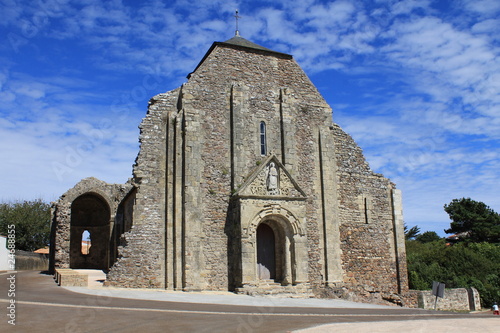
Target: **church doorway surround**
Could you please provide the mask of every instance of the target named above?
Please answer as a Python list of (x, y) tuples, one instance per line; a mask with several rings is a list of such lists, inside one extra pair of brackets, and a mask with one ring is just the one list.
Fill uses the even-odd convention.
[[(241, 256), (241, 286), (251, 286), (272, 280), (283, 285), (294, 285), (308, 282), (307, 238), (304, 232), (303, 221), (299, 220), (291, 210), (276, 203), (270, 204), (266, 202), (258, 208), (254, 206), (260, 202), (253, 200), (244, 200), (240, 202), (243, 216), (254, 216), (250, 219), (242, 221)], [(295, 208), (299, 217), (303, 214), (301, 202), (297, 202)], [(274, 235), (274, 261), (272, 253), (264, 260), (265, 254), (272, 251), (272, 239)], [(269, 278), (263, 274), (263, 268), (269, 271)], [(248, 210), (253, 211), (249, 215)], [(275, 276), (271, 275), (274, 270)]]

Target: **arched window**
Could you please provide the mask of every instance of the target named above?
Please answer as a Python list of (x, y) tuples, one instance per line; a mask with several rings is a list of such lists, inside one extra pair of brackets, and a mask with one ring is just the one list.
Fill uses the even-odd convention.
[(90, 251), (91, 243), (91, 237), (89, 230), (84, 230), (82, 234), (81, 249), (81, 253), (84, 255), (88, 255)]
[(267, 154), (266, 135), (266, 125), (264, 121), (261, 121), (260, 124), (260, 151), (262, 156), (264, 156)]

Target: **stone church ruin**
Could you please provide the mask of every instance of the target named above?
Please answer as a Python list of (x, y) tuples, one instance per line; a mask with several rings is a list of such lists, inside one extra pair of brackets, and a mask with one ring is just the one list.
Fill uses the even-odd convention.
[[(53, 204), (52, 269), (79, 268), (103, 269), (107, 274), (106, 284), (111, 286), (191, 291), (227, 290), (253, 294), (267, 291), (320, 296), (347, 294), (387, 298), (406, 293), (408, 288), (402, 212), (401, 193), (390, 180), (372, 171), (357, 144), (332, 119), (332, 110), (291, 55), (274, 51), (253, 43), (237, 35), (225, 42), (215, 42), (181, 87), (155, 96), (150, 100), (147, 114), (140, 125), (140, 150), (133, 168), (133, 176), (126, 184), (109, 184), (94, 178), (85, 178)], [(89, 251), (82, 251), (82, 236), (85, 232), (91, 236)]]

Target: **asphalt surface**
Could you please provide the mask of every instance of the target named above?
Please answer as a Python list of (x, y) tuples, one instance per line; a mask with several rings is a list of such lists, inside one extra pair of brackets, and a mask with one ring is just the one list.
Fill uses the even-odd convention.
[[(435, 332), (434, 328), (440, 327), (439, 331), (460, 332), (498, 332), (500, 321), (487, 312), (478, 314), (465, 314), (365, 305), (350, 302), (301, 299), (288, 300), (227, 294), (172, 293), (159, 291), (98, 288), (63, 288), (56, 285), (52, 276), (31, 270), (14, 273), (0, 273), (0, 307), (3, 312), (0, 323), (0, 332), (173, 332), (287, 332), (304, 329), (308, 332)], [(11, 325), (14, 315), (16, 325)]]

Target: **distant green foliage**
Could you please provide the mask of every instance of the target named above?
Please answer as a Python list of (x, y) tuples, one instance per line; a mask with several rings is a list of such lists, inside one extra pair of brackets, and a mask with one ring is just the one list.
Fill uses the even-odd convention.
[(430, 289), (433, 281), (446, 283), (446, 288), (474, 287), (479, 291), (483, 306), (489, 307), (494, 302), (500, 301), (500, 245), (489, 243), (461, 243), (450, 246), (446, 245), (443, 239), (425, 243), (415, 240), (407, 241), (407, 253), (410, 288), (420, 290)]
[(463, 233), (461, 240), (472, 242), (489, 242), (500, 243), (500, 215), (494, 211), (488, 206), (482, 202), (478, 202), (468, 198), (455, 199), (449, 204), (444, 206), (445, 211), (448, 213), (452, 221), (449, 229), (445, 230), (446, 233), (456, 234)]
[(445, 230), (446, 233), (460, 234), (459, 243), (452, 245), (448, 245), (434, 232), (425, 232), (419, 235), (420, 229), (405, 229), (410, 289), (427, 290), (431, 288), (433, 281), (444, 282), (447, 288), (461, 288), (474, 287), (479, 291), (483, 306), (489, 307), (494, 302), (500, 301), (500, 216), (485, 204), (468, 198), (453, 199), (450, 204), (443, 206), (452, 221), (449, 229)]
[(427, 231), (423, 233), (416, 236), (415, 239), (416, 240), (422, 243), (427, 243), (440, 240), (441, 238), (436, 232), (432, 231)]
[(8, 225), (15, 225), (15, 241), (16, 249), (20, 250), (31, 251), (47, 246), (49, 242), (50, 232), (50, 205), (40, 200), (29, 201), (10, 203), (0, 203), (0, 235), (8, 235)]

